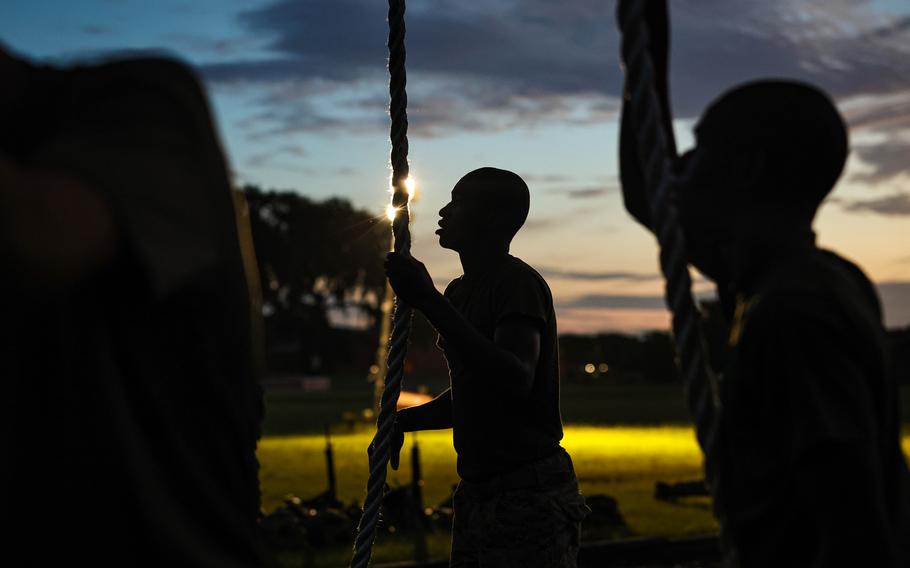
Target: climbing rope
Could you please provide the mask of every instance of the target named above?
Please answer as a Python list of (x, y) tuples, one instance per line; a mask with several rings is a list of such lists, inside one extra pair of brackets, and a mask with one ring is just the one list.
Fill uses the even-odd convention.
[(633, 122), (637, 127), (637, 153), (643, 168), (645, 185), (651, 208), (651, 229), (657, 237), (660, 247), (660, 266), (666, 281), (666, 299), (672, 313), (672, 326), (679, 363), (685, 383), (688, 405), (695, 421), (697, 438), (706, 456), (710, 456), (715, 443), (718, 417), (720, 409), (719, 388), (717, 377), (707, 365), (706, 346), (701, 328), (700, 317), (692, 295), (692, 283), (686, 258), (685, 239), (679, 223), (676, 208), (667, 198), (671, 159), (661, 119), (661, 110), (654, 85), (654, 68), (648, 51), (649, 39), (644, 17), (646, 0), (623, 2), (618, 18), (622, 35), (624, 64), (631, 95), (630, 104)]
[[(396, 299), (392, 324), (391, 338), (387, 358), (387, 371), (377, 421), (377, 431), (371, 444), (367, 492), (355, 542), (351, 568), (366, 568), (369, 564), (384, 491), (395, 417), (404, 371), (404, 361), (411, 328), (412, 312), (410, 307)], [(392, 224), (395, 252), (410, 256), (411, 237), (409, 229), (408, 192), (404, 182), (409, 176), (407, 127), (407, 116), (405, 28), (405, 0), (389, 0), (388, 22), (389, 26), (388, 44), (390, 81), (389, 85), (391, 126), (392, 204), (396, 211)]]

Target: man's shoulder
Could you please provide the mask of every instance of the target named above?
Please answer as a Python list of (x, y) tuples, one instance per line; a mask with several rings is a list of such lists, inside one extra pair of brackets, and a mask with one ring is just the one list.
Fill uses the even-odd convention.
[(875, 334), (881, 327), (881, 308), (874, 286), (858, 266), (834, 252), (822, 249), (814, 249), (805, 254), (783, 263), (769, 276), (751, 301), (750, 327), (776, 330), (827, 329), (832, 332), (838, 329), (850, 335), (860, 330), (867, 334)]
[(540, 286), (549, 296), (550, 292), (550, 288), (543, 276), (535, 269), (521, 259), (510, 255), (504, 263), (498, 275), (499, 281), (514, 285), (535, 285)]
[(136, 84), (154, 84), (174, 90), (182, 90), (202, 94), (201, 82), (195, 71), (187, 64), (177, 59), (164, 56), (140, 56), (119, 58), (92, 65), (78, 66), (70, 70), (76, 76), (89, 76), (109, 78), (122, 81), (125, 86), (132, 86)]
[(455, 290), (460, 284), (463, 278), (464, 277), (460, 276), (456, 277), (449, 282), (444, 289), (443, 294), (447, 296)]
[(848, 306), (858, 309), (880, 313), (880, 307), (877, 295), (871, 281), (857, 265), (832, 251), (824, 249), (812, 249), (781, 264), (766, 278), (758, 293), (765, 307), (783, 304), (792, 308), (798, 313), (807, 310), (823, 310)]
[(187, 125), (187, 120), (192, 117), (208, 123), (210, 114), (208, 102), (200, 79), (190, 66), (177, 59), (161, 56), (141, 56), (116, 59), (91, 65), (77, 66), (66, 70), (74, 102), (82, 108), (98, 107), (103, 112), (115, 112), (126, 103), (133, 105), (139, 104), (143, 106), (141, 115), (151, 115), (156, 121), (170, 113), (170, 123)]

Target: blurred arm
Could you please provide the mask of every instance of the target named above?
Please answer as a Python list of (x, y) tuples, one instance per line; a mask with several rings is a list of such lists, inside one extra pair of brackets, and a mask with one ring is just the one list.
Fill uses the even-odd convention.
[[(637, 125), (633, 121), (630, 105), (630, 86), (626, 83), (624, 90), (620, 131), (620, 178), (625, 206), (628, 212), (639, 222), (650, 229), (650, 206), (642, 166), (638, 157)], [(667, 145), (666, 149), (672, 161), (676, 159), (676, 145), (672, 127), (672, 119), (669, 96), (668, 74), (669, 56), (669, 31), (668, 10), (666, 0), (648, 0), (645, 12), (645, 18), (649, 32), (649, 52), (654, 70), (655, 85), (661, 112), (660, 123), (665, 135)], [(624, 40), (622, 48), (623, 60), (625, 62), (629, 47)], [(622, 5), (632, 0), (624, 0), (619, 7), (623, 10)]]

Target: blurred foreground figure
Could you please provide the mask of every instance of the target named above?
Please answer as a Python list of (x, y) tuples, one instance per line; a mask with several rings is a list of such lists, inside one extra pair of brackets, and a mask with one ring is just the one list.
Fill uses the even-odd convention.
[(177, 63), (160, 59), (134, 60), (67, 69), (34, 66), (0, 51), (0, 315), (0, 363), (3, 393), (0, 397), (0, 514), (3, 528), (0, 564), (12, 566), (130, 566), (247, 567), (260, 565), (255, 533), (259, 499), (255, 450), (263, 408), (252, 365), (249, 302), (226, 168), (202, 91), (192, 73)]
[[(677, 204), (692, 263), (715, 282), (730, 321), (729, 349), (722, 375), (720, 443), (706, 458), (706, 470), (715, 500), (727, 565), (746, 568), (871, 566), (894, 568), (910, 566), (907, 548), (910, 544), (910, 496), (906, 463), (900, 447), (899, 394), (890, 370), (880, 307), (873, 285), (856, 265), (816, 245), (812, 225), (816, 211), (841, 174), (848, 151), (846, 126), (829, 97), (814, 87), (796, 82), (768, 80), (745, 84), (728, 91), (710, 105), (695, 128), (696, 146), (679, 159), (671, 192)], [(635, 126), (625, 112), (622, 125), (621, 168), (627, 209), (647, 226), (650, 219), (635, 150)], [(657, 86), (667, 110), (667, 43), (665, 5), (651, 3), (652, 52), (660, 78)]]
[(560, 413), (556, 318), (549, 286), (535, 270), (509, 253), (510, 242), (525, 221), (529, 210), (529, 191), (522, 178), (511, 172), (494, 168), (482, 168), (467, 174), (453, 187), (451, 201), (440, 212), (439, 245), (458, 252), (465, 274), (449, 283), (443, 295), (438, 292), (422, 262), (390, 252), (385, 267), (397, 297), (422, 312), (439, 333), (438, 345), (443, 349), (450, 371), (451, 387), (429, 403), (400, 411), (396, 419), (397, 437), (390, 460), (396, 469), (404, 432), (452, 428), (460, 481), (454, 497), (454, 520), (451, 562), (452, 567), (491, 567), (556, 568), (576, 566), (581, 521), (589, 511), (580, 493), (571, 459), (559, 443), (563, 435)]

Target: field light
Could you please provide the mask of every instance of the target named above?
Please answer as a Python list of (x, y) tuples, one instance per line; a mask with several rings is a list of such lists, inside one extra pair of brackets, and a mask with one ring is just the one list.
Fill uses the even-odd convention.
[(596, 368), (594, 364), (592, 363), (587, 363), (584, 368), (585, 372), (589, 374), (593, 374), (594, 373)]

